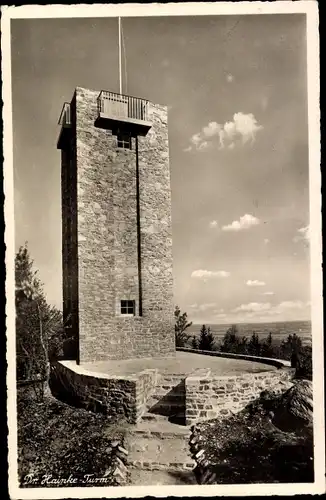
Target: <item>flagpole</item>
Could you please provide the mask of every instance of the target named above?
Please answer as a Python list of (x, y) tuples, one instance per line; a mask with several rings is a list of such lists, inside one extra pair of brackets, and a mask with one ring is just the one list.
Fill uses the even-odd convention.
[(122, 93), (122, 72), (121, 53), (121, 19), (119, 15), (118, 20), (119, 24), (119, 89), (121, 95)]

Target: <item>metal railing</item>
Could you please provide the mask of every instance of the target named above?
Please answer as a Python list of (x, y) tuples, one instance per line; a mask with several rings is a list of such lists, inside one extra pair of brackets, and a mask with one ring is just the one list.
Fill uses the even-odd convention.
[(99, 95), (97, 100), (98, 104), (98, 112), (109, 117), (121, 119), (126, 118), (147, 121), (148, 119), (148, 101), (141, 98), (139, 98), (102, 90)]
[(62, 109), (58, 123), (60, 125), (64, 127), (66, 126), (70, 126), (71, 124), (71, 114), (70, 103), (66, 102), (65, 102)]

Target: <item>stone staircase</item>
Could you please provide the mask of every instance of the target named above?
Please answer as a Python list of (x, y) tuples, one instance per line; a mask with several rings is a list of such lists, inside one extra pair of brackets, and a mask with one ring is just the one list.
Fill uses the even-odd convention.
[(129, 428), (128, 435), (126, 441), (128, 452), (128, 466), (131, 478), (131, 484), (135, 485), (176, 484), (197, 484), (192, 470), (196, 464), (191, 456), (189, 447), (190, 427), (185, 426), (185, 384), (180, 375), (164, 375), (160, 379), (146, 405), (147, 411), (142, 417), (139, 423)]
[(169, 421), (183, 425), (185, 424), (185, 383), (184, 378), (180, 378), (180, 375), (162, 375), (160, 378), (158, 383), (146, 404), (147, 412), (142, 418), (146, 420), (155, 420), (155, 415), (168, 417)]
[[(191, 471), (195, 465), (190, 453), (189, 444), (190, 428), (188, 427), (169, 422), (168, 417), (160, 415), (155, 415), (147, 414), (139, 423), (129, 429), (126, 440), (126, 444), (128, 451), (128, 467), (130, 472), (132, 484), (185, 484), (195, 484), (195, 479)], [(161, 471), (160, 475), (157, 471)], [(166, 474), (162, 474), (163, 470)]]

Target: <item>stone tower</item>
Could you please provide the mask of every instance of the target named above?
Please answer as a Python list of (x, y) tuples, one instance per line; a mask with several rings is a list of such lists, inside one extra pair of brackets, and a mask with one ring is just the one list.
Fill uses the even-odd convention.
[(62, 189), (63, 312), (66, 325), (75, 343), (75, 356), (78, 363), (111, 359), (123, 359), (145, 357), (166, 357), (175, 355), (172, 256), (171, 209), (167, 115), (166, 107), (140, 99), (104, 91), (100, 92), (77, 87), (71, 102), (64, 105), (60, 119), (61, 129), (57, 148), (61, 150)]

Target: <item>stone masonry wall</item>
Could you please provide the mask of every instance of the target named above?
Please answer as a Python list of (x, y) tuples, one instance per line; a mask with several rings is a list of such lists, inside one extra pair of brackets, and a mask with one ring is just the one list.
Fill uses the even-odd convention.
[(294, 374), (294, 370), (287, 367), (269, 372), (257, 373), (248, 373), (238, 376), (212, 377), (209, 370), (200, 377), (190, 376), (186, 378), (186, 424), (190, 425), (200, 421), (236, 413), (243, 409), (247, 404), (259, 397), (260, 393), (264, 390), (284, 391), (293, 385), (292, 381)]
[(146, 408), (149, 413), (157, 413), (170, 416), (174, 414), (178, 414), (181, 412), (185, 413), (185, 374), (158, 374), (155, 387), (147, 397), (146, 400)]
[(51, 365), (51, 370), (50, 385), (52, 392), (58, 399), (74, 405), (83, 407), (87, 409), (107, 413), (113, 420), (119, 420), (123, 419), (130, 423), (136, 423), (137, 419), (136, 408), (136, 386), (137, 380), (130, 377), (122, 377), (118, 378), (93, 375), (90, 373), (82, 373), (74, 361), (60, 361)]
[(147, 402), (155, 390), (157, 382), (158, 376), (158, 371), (155, 369), (149, 369), (141, 372), (137, 374), (136, 393), (136, 411), (137, 419), (138, 421), (147, 410)]
[[(146, 137), (139, 137), (139, 163), (140, 221), (137, 221), (136, 204), (136, 150), (122, 150), (117, 148), (117, 139), (106, 130), (96, 127), (98, 91), (76, 88), (77, 181), (78, 243), (78, 274), (79, 344), (80, 362), (143, 357), (165, 357), (175, 355), (174, 328), (170, 181), (167, 118), (166, 107), (149, 104), (149, 118), (154, 124)], [(142, 287), (142, 316), (139, 316), (139, 286), (137, 242), (137, 223), (140, 224), (141, 253), (140, 264)], [(136, 316), (120, 316), (120, 302), (124, 299), (131, 299), (136, 301)]]
[(201, 350), (183, 347), (176, 347), (177, 351), (187, 352), (196, 354), (201, 355), (234, 359), (240, 359), (250, 361), (258, 362), (269, 365), (279, 368), (286, 366), (290, 367), (291, 363), (286, 360), (282, 360), (274, 358), (270, 358), (261, 356), (247, 355), (245, 354), (233, 353), (218, 351), (211, 351)]
[(96, 412), (100, 411), (106, 413), (114, 420), (124, 419), (131, 423), (137, 423), (146, 412), (150, 409), (154, 412), (170, 415), (172, 410), (179, 411), (185, 408), (184, 376), (177, 375), (173, 376), (161, 376), (156, 369), (148, 369), (131, 376), (117, 377), (100, 373), (93, 373), (72, 361), (60, 361), (52, 364), (50, 382), (52, 393), (59, 399), (71, 404), (83, 407)]
[(63, 283), (63, 316), (67, 338), (74, 339), (74, 348), (70, 355), (78, 357), (77, 347), (78, 329), (78, 273), (77, 250), (77, 178), (76, 151), (76, 122), (75, 117), (76, 101), (74, 96), (71, 103), (71, 108), (72, 124), (71, 129), (65, 129), (65, 139), (62, 144), (61, 159), (61, 196), (62, 218), (62, 261)]

